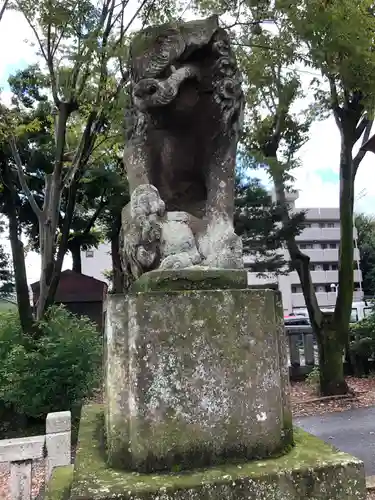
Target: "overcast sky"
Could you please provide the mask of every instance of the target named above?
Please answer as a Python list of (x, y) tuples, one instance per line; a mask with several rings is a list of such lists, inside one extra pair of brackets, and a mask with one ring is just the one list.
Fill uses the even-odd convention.
[[(296, 203), (297, 207), (337, 207), (339, 203), (339, 153), (340, 143), (339, 132), (332, 117), (325, 121), (316, 123), (311, 127), (309, 140), (300, 151), (301, 167), (294, 172), (296, 180), (295, 186), (299, 191), (299, 198)], [(5, 102), (10, 97), (6, 84), (9, 74), (36, 61), (35, 49), (27, 42), (34, 39), (24, 18), (16, 12), (7, 11), (0, 25), (0, 45), (1, 49), (0, 64), (0, 85), (3, 89), (2, 97)], [(368, 213), (375, 214), (375, 155), (368, 152), (359, 169), (356, 180), (356, 210)], [(39, 255), (29, 254), (27, 258), (27, 269), (29, 283), (38, 280), (40, 271)], [(69, 268), (72, 260), (68, 256), (63, 268)], [(303, 79), (308, 81), (308, 77)]]

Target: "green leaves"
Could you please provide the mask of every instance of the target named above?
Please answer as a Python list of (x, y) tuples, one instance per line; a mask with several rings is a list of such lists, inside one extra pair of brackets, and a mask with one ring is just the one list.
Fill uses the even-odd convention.
[(332, 0), (328, 2), (321, 0), (310, 0), (301, 2), (281, 1), (280, 5), (284, 12), (288, 15), (296, 34), (307, 49), (307, 61), (310, 66), (318, 69), (330, 81), (331, 87), (330, 106), (348, 107), (357, 93), (361, 92), (361, 100), (365, 108), (373, 110), (375, 102), (374, 80), (375, 64), (374, 40), (373, 35), (375, 28), (375, 18), (373, 10), (373, 2), (369, 0)]
[(101, 340), (94, 326), (86, 319), (76, 317), (61, 307), (54, 307), (49, 312), (47, 317), (37, 325), (42, 331), (41, 338), (31, 347), (22, 337), (17, 313), (1, 313), (0, 318), (0, 400), (20, 413), (35, 418), (44, 417), (46, 413), (64, 408), (69, 409), (82, 403), (99, 385), (101, 365)]

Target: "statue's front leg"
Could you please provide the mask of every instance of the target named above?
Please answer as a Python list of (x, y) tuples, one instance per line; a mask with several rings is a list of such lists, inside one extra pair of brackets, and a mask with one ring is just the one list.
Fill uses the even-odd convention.
[(165, 210), (165, 205), (159, 194), (157, 188), (150, 183), (147, 165), (149, 160), (149, 152), (143, 136), (140, 135), (130, 140), (124, 152), (124, 163), (126, 168), (129, 185), (130, 197), (130, 203), (123, 209), (121, 237), (122, 245), (122, 264), (126, 280), (129, 284), (145, 272), (157, 267), (160, 261), (160, 247), (161, 225)]
[(221, 154), (214, 155), (214, 158), (208, 170), (207, 180), (206, 229), (199, 237), (199, 251), (204, 256), (203, 265), (220, 268), (243, 268), (242, 247), (242, 241), (240, 237), (235, 234), (233, 225), (234, 203), (234, 164), (235, 160), (234, 151), (229, 150)]
[(132, 194), (130, 203), (123, 209), (122, 218), (122, 259), (124, 272), (130, 274), (132, 278), (130, 281), (139, 278), (144, 273), (157, 267), (160, 261), (160, 245), (162, 220), (165, 210), (165, 204), (160, 198), (158, 190), (151, 184), (138, 185)]

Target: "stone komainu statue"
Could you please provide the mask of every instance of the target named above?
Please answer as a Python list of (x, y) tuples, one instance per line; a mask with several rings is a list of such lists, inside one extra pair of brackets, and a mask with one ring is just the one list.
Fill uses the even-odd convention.
[(235, 160), (238, 137), (241, 126), (244, 102), (240, 76), (227, 32), (219, 27), (217, 15), (207, 19), (183, 23), (174, 23), (148, 28), (136, 34), (130, 48), (131, 102), (128, 119), (128, 133), (124, 161), (129, 183), (131, 201), (122, 211), (122, 256), (124, 273), (133, 281), (143, 273), (156, 268), (175, 269), (196, 265), (220, 268), (243, 268), (241, 239), (235, 235), (233, 227)]

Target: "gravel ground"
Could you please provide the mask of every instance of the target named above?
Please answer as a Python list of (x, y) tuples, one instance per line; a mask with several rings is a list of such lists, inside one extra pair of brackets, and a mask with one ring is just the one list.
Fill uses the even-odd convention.
[[(38, 494), (41, 487), (44, 483), (45, 472), (44, 465), (44, 460), (43, 460), (33, 462), (32, 479), (32, 498), (34, 499)], [(11, 500), (10, 494), (9, 483), (9, 475), (10, 477), (9, 464), (7, 463), (0, 463), (0, 500)]]
[[(350, 399), (338, 400), (329, 400), (310, 402), (308, 400), (318, 397), (315, 389), (304, 382), (293, 383), (291, 387), (291, 397), (293, 412), (293, 416), (300, 416), (321, 414), (336, 411), (342, 411), (353, 408), (370, 406), (375, 405), (375, 378), (361, 379), (348, 376), (347, 380), (351, 391), (351, 395)], [(32, 479), (32, 498), (35, 499), (44, 483), (45, 469), (43, 460), (33, 462)], [(0, 500), (11, 500), (9, 488), (9, 464), (5, 463), (0, 463)], [(375, 492), (369, 492), (366, 500), (375, 500)], [(98, 395), (94, 400), (99, 400)]]

